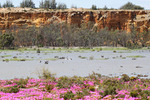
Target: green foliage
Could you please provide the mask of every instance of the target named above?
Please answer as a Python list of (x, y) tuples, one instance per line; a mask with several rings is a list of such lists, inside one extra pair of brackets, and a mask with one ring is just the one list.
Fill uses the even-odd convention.
[(0, 8), (2, 8), (1, 2), (0, 4)]
[(76, 99), (81, 99), (85, 96), (84, 92), (77, 92), (75, 98)]
[(113, 95), (117, 94), (116, 89), (116, 87), (112, 86), (110, 86), (103, 91), (105, 92), (101, 94), (104, 96), (109, 95)]
[[(140, 48), (145, 46), (146, 42), (150, 40), (148, 39), (147, 38), (150, 33), (150, 32), (142, 33), (138, 33), (135, 28), (131, 33), (128, 33), (124, 31), (110, 30), (107, 28), (106, 28), (99, 30), (95, 27), (93, 27), (95, 23), (91, 23), (83, 24), (79, 27), (76, 25), (70, 25), (70, 26), (64, 23), (59, 23), (55, 22), (58, 20), (59, 22), (59, 18), (56, 17), (56, 20), (54, 20), (53, 24), (46, 25), (42, 27), (37, 28), (35, 27), (29, 27), (23, 26), (23, 29), (18, 29), (17, 32), (10, 30), (13, 35), (15, 39), (13, 42), (15, 46), (24, 46), (22, 47), (31, 46), (36, 46), (41, 47), (45, 46), (50, 47), (48, 46), (57, 47), (71, 47), (69, 46), (79, 47), (90, 48), (100, 46), (111, 46), (115, 47), (119, 46), (126, 47), (132, 49)], [(99, 51), (101, 50), (96, 50)]]
[(59, 3), (57, 7), (57, 9), (67, 9), (67, 5), (63, 3)]
[(138, 95), (138, 91), (136, 90), (134, 90), (130, 92), (130, 96), (135, 97), (139, 96)]
[(35, 8), (35, 5), (33, 1), (31, 0), (24, 0), (20, 3), (20, 7), (22, 7), (25, 8), (23, 7)]
[(71, 77), (62, 76), (64, 77), (60, 77), (57, 81), (57, 83), (56, 87), (60, 88), (58, 89), (65, 88), (69, 88), (74, 84), (72, 83), (79, 84), (83, 84), (83, 80), (85, 80), (81, 77), (79, 77), (75, 76), (70, 78)]
[(8, 85), (13, 83), (10, 81), (6, 81), (5, 85)]
[(93, 73), (88, 76), (88, 78), (97, 80), (101, 78), (103, 76), (101, 74), (93, 72)]
[(134, 81), (138, 79), (138, 78), (133, 76), (129, 78), (131, 79), (129, 80)]
[(18, 88), (25, 88), (28, 82), (28, 79), (19, 79), (19, 81), (14, 81), (14, 83), (16, 83)]
[(51, 0), (51, 9), (56, 9), (56, 6), (57, 4), (55, 0)]
[[(13, 82), (11, 81), (7, 81), (5, 85), (9, 85), (15, 83), (17, 84), (13, 87), (15, 88), (17, 87), (18, 88), (26, 88), (27, 82), (28, 84), (28, 79), (21, 79), (17, 80), (13, 80)], [(11, 87), (9, 88), (14, 88), (12, 87)], [(6, 89), (7, 91), (7, 88)]]
[(123, 74), (121, 78), (121, 80), (123, 80), (125, 82), (130, 81), (130, 77), (126, 74)]
[(144, 90), (139, 93), (142, 98), (142, 100), (147, 100), (147, 97), (150, 96), (150, 91), (148, 90)]
[(107, 10), (110, 9), (106, 6), (104, 6), (103, 10)]
[(105, 79), (102, 85), (103, 91), (105, 92), (101, 93), (101, 92), (99, 93), (103, 96), (109, 95), (113, 95), (117, 94), (116, 90), (119, 90), (123, 88), (124, 86), (121, 82), (121, 81), (114, 79)]
[(3, 34), (1, 35), (0, 36), (0, 48), (4, 49), (4, 47), (9, 47), (13, 44), (14, 36), (11, 34)]
[(10, 7), (14, 7), (13, 3), (9, 0), (7, 0), (3, 5), (4, 8)]
[[(139, 49), (139, 48), (142, 48), (144, 46), (144, 41), (147, 41), (145, 40), (146, 38), (145, 38), (146, 34), (148, 34), (149, 32), (146, 32), (146, 33), (140, 33), (136, 31), (137, 30), (137, 28), (131, 27), (130, 38), (132, 41), (128, 41), (126, 47), (130, 48), (130, 49)], [(141, 42), (139, 43), (139, 41)], [(141, 44), (140, 44), (141, 43)]]
[[(18, 32), (14, 33), (13, 34), (15, 38), (15, 42), (14, 40), (16, 46), (20, 46), (21, 43), (22, 45), (21, 46), (27, 47), (25, 46), (30, 46), (35, 45), (33, 46), (37, 45), (36, 41), (37, 42), (36, 38), (37, 39), (36, 35), (37, 36), (38, 35), (37, 32), (35, 25), (34, 27), (28, 27), (28, 29), (27, 26), (23, 26), (22, 28), (24, 29), (18, 30)], [(27, 29), (26, 30), (23, 28), (27, 28)]]
[(37, 35), (36, 42), (37, 40), (37, 46), (39, 47), (43, 47), (44, 45), (44, 40), (43, 42), (44, 38), (42, 34), (38, 34), (40, 35)]
[(92, 5), (91, 9), (93, 10), (97, 10), (97, 6), (96, 5)]
[[(43, 96), (43, 100), (51, 100), (56, 99), (51, 97), (46, 97), (47, 93), (46, 92), (48, 92), (55, 95), (60, 96), (60, 98), (66, 100), (70, 100), (85, 99), (85, 96), (89, 96), (92, 97), (94, 91), (100, 94), (98, 97), (94, 96), (95, 99), (107, 99), (109, 98), (104, 98), (107, 96), (111, 97), (109, 99), (124, 99), (126, 96), (128, 100), (129, 99), (131, 98), (134, 99), (134, 97), (137, 97), (137, 99), (144, 100), (148, 100), (148, 98), (150, 95), (149, 87), (150, 79), (142, 79), (136, 80), (135, 77), (130, 77), (130, 81), (129, 82), (123, 81), (116, 77), (112, 77), (100, 76), (99, 78), (98, 74), (95, 73), (86, 77), (79, 77), (75, 76), (73, 77), (69, 77), (63, 76), (65, 77), (56, 78), (56, 80), (45, 79), (39, 80), (35, 83), (34, 84), (35, 80), (33, 78), (34, 83), (33, 81), (34, 87), (36, 84), (36, 88), (31, 88), (29, 87), (32, 83), (32, 79), (20, 79), (6, 80), (4, 84), (4, 81), (0, 81), (0, 84), (2, 84), (2, 86), (1, 88), (0, 86), (0, 91), (1, 91), (5, 93), (15, 93), (19, 92), (19, 88), (23, 88), (22, 85), (26, 85), (27, 87), (26, 89), (30, 89), (37, 90), (38, 88), (38, 91), (43, 90), (46, 94), (44, 98)], [(74, 88), (75, 90), (75, 92), (74, 92), (69, 89)], [(94, 83), (94, 86), (88, 83), (89, 82), (90, 82)], [(2, 87), (5, 86), (6, 85), (10, 85), (11, 87)], [(13, 86), (11, 85), (15, 84), (17, 85)], [(29, 96), (33, 96), (35, 95), (30, 95), (29, 93)], [(41, 89), (41, 84), (43, 88)], [(21, 89), (21, 91), (24, 91), (24, 89), (23, 90)], [(31, 82), (31, 83), (27, 84), (29, 82)], [(39, 85), (40, 89), (38, 87)], [(59, 88), (58, 86), (59, 83)], [(64, 91), (62, 92), (59, 91)], [(61, 85), (61, 89), (60, 87)]]
[(51, 98), (43, 98), (43, 100), (54, 100)]
[(16, 86), (18, 85), (10, 87), (5, 87), (4, 89), (0, 90), (5, 93), (15, 93), (19, 92), (19, 88)]
[(42, 79), (52, 79), (54, 82), (55, 78), (55, 74), (53, 74), (47, 69), (43, 68), (42, 73), (42, 75), (39, 75), (39, 78)]
[(126, 47), (130, 49), (138, 49), (142, 48), (142, 46), (137, 44), (138, 43), (134, 43), (128, 42), (127, 43)]
[(57, 4), (55, 0), (46, 0), (44, 1), (42, 0), (40, 3), (39, 7), (41, 8), (50, 9), (56, 9), (56, 6)]
[(90, 85), (89, 90), (94, 92), (95, 91), (95, 87), (93, 86), (91, 86)]
[(64, 40), (60, 37), (59, 36), (56, 40), (56, 44), (59, 44), (61, 46), (65, 46)]
[(48, 84), (46, 84), (45, 88), (48, 93), (49, 91), (49, 94), (54, 87), (54, 85)]
[(57, 85), (56, 85), (59, 89), (64, 88), (69, 88), (72, 84), (71, 80), (67, 77), (65, 75), (64, 77), (60, 77), (58, 81), (57, 80)]
[(109, 80), (105, 80), (103, 84), (107, 86), (117, 86), (119, 83), (119, 81), (115, 80), (107, 79)]
[(132, 90), (130, 93), (130, 96), (135, 97), (141, 97), (141, 100), (148, 100), (147, 97), (150, 96), (150, 91), (148, 90), (143, 90), (143, 91), (140, 89), (136, 90)]
[(133, 3), (129, 2), (128, 3), (124, 5), (121, 7), (119, 8), (121, 9), (125, 9), (138, 10), (143, 10), (144, 8), (140, 6), (132, 4)]
[(74, 99), (75, 95), (75, 93), (74, 95), (72, 91), (69, 91), (63, 95), (59, 96), (62, 98), (64, 98), (64, 100), (67, 100)]

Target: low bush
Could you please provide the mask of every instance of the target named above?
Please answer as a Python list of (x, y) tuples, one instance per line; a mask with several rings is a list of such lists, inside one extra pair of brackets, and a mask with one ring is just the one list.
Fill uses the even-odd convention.
[(15, 93), (19, 92), (19, 87), (18, 89), (17, 85), (10, 87), (6, 87), (1, 90), (2, 92), (7, 93)]
[(43, 68), (42, 73), (39, 73), (39, 78), (42, 79), (48, 79), (55, 80), (55, 74), (51, 73), (48, 69)]
[(113, 95), (117, 94), (116, 89), (116, 87), (112, 86), (110, 86), (103, 91), (105, 92), (101, 94), (104, 96), (109, 95)]
[(64, 98), (64, 100), (71, 100), (69, 99), (73, 100), (75, 96), (75, 95), (72, 91), (68, 91), (68, 92), (60, 96), (62, 98)]
[(95, 87), (93, 86), (91, 86), (90, 85), (89, 90), (94, 92), (95, 91)]
[(123, 74), (121, 78), (122, 81), (126, 82), (130, 80), (130, 78), (127, 74)]
[(51, 92), (51, 91), (54, 87), (54, 85), (48, 84), (46, 84), (45, 88), (47, 92)]
[(43, 79), (22, 79), (4, 80), (0, 80), (0, 99), (13, 99), (27, 99), (31, 100), (34, 98), (38, 100), (58, 100), (62, 99), (67, 100), (75, 100), (79, 99), (92, 100), (98, 99), (103, 100), (101, 99), (110, 100), (117, 99), (122, 100), (126, 99), (131, 100), (131, 99), (136, 100), (134, 99), (143, 100), (149, 100), (150, 93), (149, 89), (150, 85), (150, 79), (137, 79), (134, 77), (130, 77), (127, 75), (123, 75), (123, 77), (122, 78), (101, 76), (101, 75), (95, 73), (85, 77), (76, 77), (78, 76), (71, 77), (67, 77), (65, 76), (57, 78), (53, 76), (54, 79), (48, 78), (48, 79), (44, 77)]
[(15, 80), (14, 83), (16, 83), (19, 88), (26, 88), (27, 82), (28, 84), (28, 79), (18, 79), (20, 80)]
[(130, 92), (130, 96), (134, 97), (138, 97), (138, 91), (136, 90), (134, 90)]

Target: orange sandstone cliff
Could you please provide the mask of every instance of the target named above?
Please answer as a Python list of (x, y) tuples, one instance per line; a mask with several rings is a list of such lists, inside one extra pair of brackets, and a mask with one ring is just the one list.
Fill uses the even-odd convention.
[(138, 31), (142, 32), (144, 31), (148, 31), (150, 28), (150, 11), (144, 10), (134, 10), (136, 11), (130, 10), (107, 10), (109, 11), (103, 10), (98, 10), (94, 11), (86, 10), (66, 10), (60, 11), (62, 10), (52, 11), (53, 10), (46, 11), (41, 9), (21, 8), (0, 8), (0, 29), (3, 30), (4, 30), (14, 25), (20, 26), (23, 25), (34, 25), (39, 26), (45, 24), (53, 23), (56, 22), (60, 22), (58, 23), (64, 22), (70, 24), (76, 24), (80, 25), (83, 23), (93, 22), (95, 24), (94, 26), (99, 28), (100, 29), (107, 27), (110, 29), (126, 30), (126, 31), (130, 32), (132, 27), (136, 27)]

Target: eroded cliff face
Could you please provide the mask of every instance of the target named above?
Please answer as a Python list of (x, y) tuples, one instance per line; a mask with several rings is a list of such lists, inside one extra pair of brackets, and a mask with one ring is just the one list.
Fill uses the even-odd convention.
[(136, 27), (140, 32), (147, 31), (150, 29), (150, 11), (140, 11), (124, 10), (102, 11), (93, 11), (83, 10), (75, 11), (71, 10), (65, 11), (51, 11), (33, 10), (35, 9), (16, 11), (17, 10), (11, 11), (11, 7), (9, 10), (5, 11), (4, 8), (1, 8), (0, 11), (0, 29), (4, 30), (7, 28), (9, 28), (14, 25), (20, 26), (25, 25), (35, 25), (38, 27), (41, 25), (45, 24), (54, 23), (56, 22), (60, 23), (64, 22), (70, 24), (78, 24), (79, 26), (83, 23), (93, 22), (95, 24), (94, 27), (98, 27), (98, 29), (101, 29), (107, 27), (110, 29), (126, 30), (126, 31), (130, 32), (131, 30), (131, 28)]

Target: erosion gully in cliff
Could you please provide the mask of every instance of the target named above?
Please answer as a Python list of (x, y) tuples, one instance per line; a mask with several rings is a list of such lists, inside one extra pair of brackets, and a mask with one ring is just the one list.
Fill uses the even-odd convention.
[(147, 31), (150, 29), (150, 11), (146, 10), (103, 10), (94, 10), (96, 11), (90, 10), (55, 10), (57, 11), (51, 10), (38, 9), (24, 8), (1, 8), (0, 11), (0, 29), (4, 30), (5, 29), (10, 27), (14, 25), (20, 26), (25, 25), (34, 25), (39, 26), (44, 24), (48, 24), (56, 22), (60, 23), (64, 22), (70, 24), (76, 24), (80, 26), (83, 23), (93, 22), (95, 24), (94, 27), (98, 27), (100, 29), (107, 27), (110, 29), (127, 30), (125, 31), (129, 32), (131, 31), (131, 27), (136, 27), (140, 32)]

